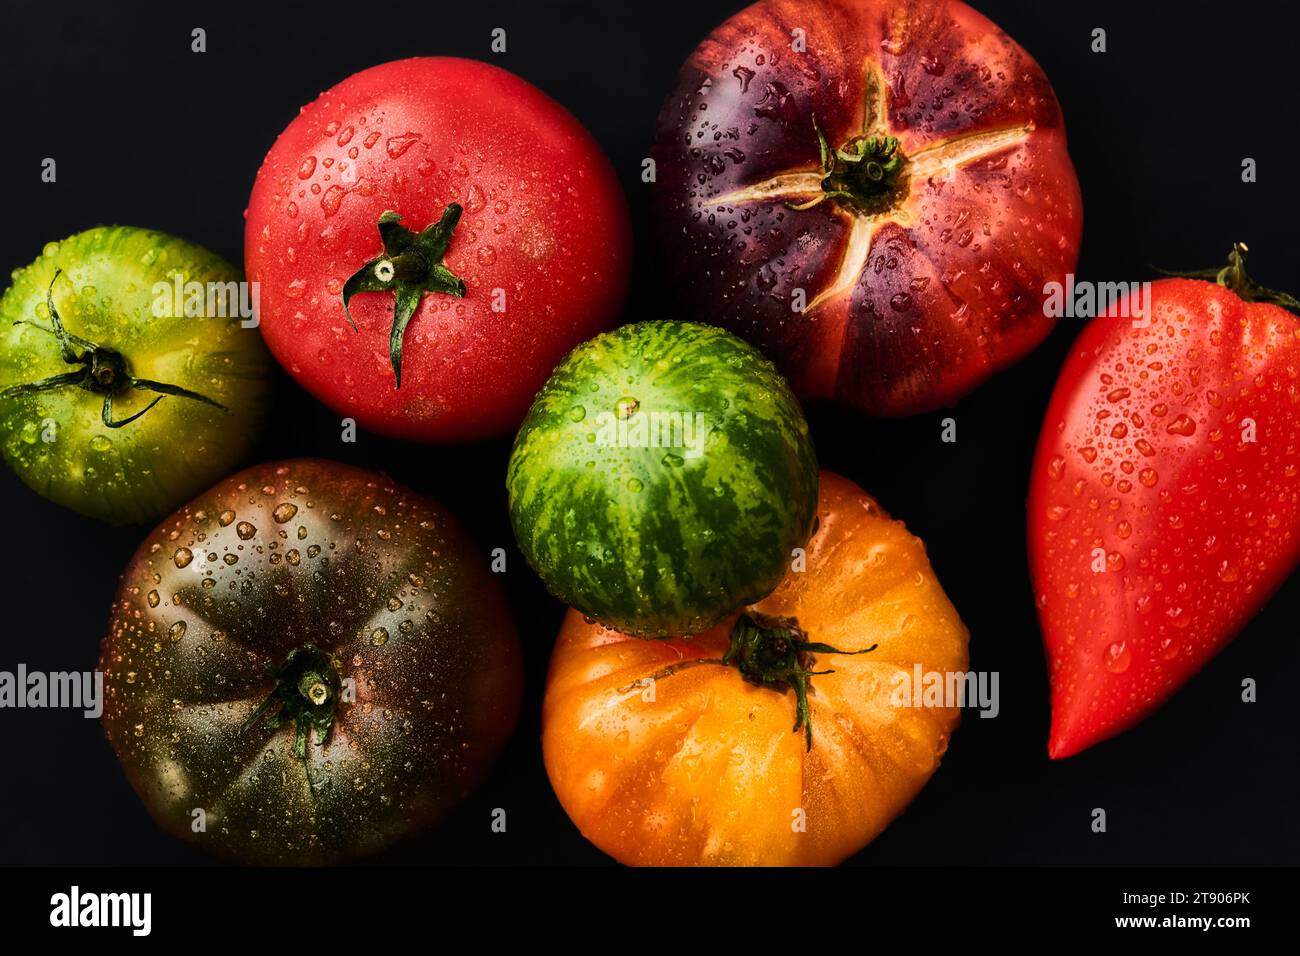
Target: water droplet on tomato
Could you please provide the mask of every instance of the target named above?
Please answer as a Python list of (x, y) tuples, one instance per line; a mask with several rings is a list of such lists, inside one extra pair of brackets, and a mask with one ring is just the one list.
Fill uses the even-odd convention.
[(1120, 641), (1109, 645), (1102, 656), (1106, 667), (1110, 672), (1118, 674), (1127, 670), (1131, 663), (1132, 655), (1126, 642)]
[(400, 135), (388, 138), (385, 143), (386, 151), (390, 158), (396, 159), (405, 153), (413, 145), (420, 140), (420, 135), (412, 132), (406, 132)]
[(341, 186), (336, 184), (329, 187), (321, 198), (320, 203), (322, 209), (327, 217), (335, 215), (338, 211), (346, 195), (346, 190)]
[(942, 76), (945, 70), (945, 64), (939, 57), (929, 54), (924, 54), (919, 58), (922, 66), (926, 73), (935, 76)]

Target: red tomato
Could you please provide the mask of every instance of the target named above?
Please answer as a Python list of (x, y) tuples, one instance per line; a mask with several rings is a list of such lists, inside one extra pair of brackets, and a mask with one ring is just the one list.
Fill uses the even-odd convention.
[(686, 63), (659, 119), (656, 155), (660, 233), (668, 264), (695, 318), (723, 325), (766, 349), (803, 397), (833, 399), (877, 415), (912, 414), (949, 404), (1041, 342), (1054, 323), (1042, 309), (1042, 290), (1075, 267), (1083, 212), (1059, 106), (1045, 74), (1027, 53), (992, 23), (956, 0), (833, 0), (765, 0), (740, 12), (712, 33)]
[[(1131, 318), (1105, 317), (1094, 320), (1076, 342), (1052, 396), (1034, 464), (1028, 515), (1030, 556), (1052, 687), (1051, 757), (1068, 757), (1137, 723), (1169, 697), (1230, 640), (1270, 597), (1300, 559), (1300, 389), (1300, 321), (1276, 305), (1246, 301), (1229, 289), (1209, 282), (1172, 279), (1152, 283), (1150, 326), (1138, 329)], [(1227, 284), (1252, 296), (1239, 259), (1222, 277)]]
[(497, 67), (457, 58), (418, 58), (384, 64), (353, 75), (304, 108), (276, 141), (258, 173), (246, 216), (247, 277), (261, 284), (261, 327), (272, 352), (301, 385), (336, 411), (375, 431), (413, 440), (454, 441), (492, 436), (517, 428), (533, 395), (568, 349), (613, 324), (626, 290), (631, 242), (625, 199), (611, 167), (595, 141), (563, 107), (523, 80)]

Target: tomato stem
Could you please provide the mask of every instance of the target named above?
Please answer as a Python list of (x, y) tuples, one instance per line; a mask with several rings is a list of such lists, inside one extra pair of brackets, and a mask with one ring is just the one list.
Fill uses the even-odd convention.
[(878, 132), (856, 136), (837, 149), (832, 149), (813, 116), (813, 127), (817, 137), (822, 168), (822, 193), (809, 201), (791, 207), (799, 210), (811, 208), (828, 199), (834, 199), (852, 213), (859, 215), (879, 215), (897, 207), (906, 189), (907, 160), (896, 137)]
[(1222, 268), (1180, 272), (1156, 269), (1161, 274), (1173, 277), (1203, 279), (1213, 281), (1232, 292), (1245, 301), (1272, 303), (1300, 314), (1300, 300), (1287, 293), (1269, 289), (1259, 285), (1248, 275), (1245, 268), (1248, 249), (1245, 243), (1235, 242), (1228, 256), (1228, 264)]
[(443, 293), (463, 298), (466, 292), (465, 283), (447, 267), (443, 261), (462, 211), (460, 204), (452, 203), (445, 208), (440, 220), (417, 234), (400, 224), (401, 215), (386, 210), (377, 221), (384, 252), (365, 264), (347, 280), (342, 291), (342, 300), (347, 318), (355, 332), (356, 326), (350, 314), (349, 304), (354, 295), (365, 292), (393, 292), (394, 309), (389, 346), (390, 359), (395, 375), (396, 387), (400, 388), (404, 333), (426, 293)]
[(276, 681), (272, 691), (241, 726), (238, 733), (243, 734), (262, 720), (266, 729), (274, 731), (291, 722), (295, 730), (294, 754), (306, 762), (306, 746), (314, 728), (318, 746), (323, 746), (335, 719), (341, 684), (335, 664), (331, 656), (313, 645), (309, 644), (291, 652), (280, 666), (271, 672)]
[(788, 618), (769, 618), (749, 611), (738, 619), (731, 633), (730, 645), (721, 662), (737, 667), (744, 679), (761, 686), (792, 689), (796, 698), (796, 718), (793, 731), (805, 730), (806, 750), (812, 750), (811, 715), (807, 698), (811, 677), (833, 673), (832, 670), (813, 670), (815, 653), (860, 654), (875, 650), (876, 644), (858, 651), (847, 651), (822, 643), (808, 641), (795, 620)]
[(740, 616), (733, 627), (728, 649), (722, 658), (698, 658), (676, 662), (620, 688), (618, 693), (625, 693), (651, 685), (680, 671), (705, 664), (735, 667), (747, 681), (781, 691), (792, 689), (796, 697), (796, 721), (792, 731), (804, 730), (807, 750), (812, 750), (811, 714), (807, 699), (810, 677), (833, 673), (833, 670), (812, 670), (815, 653), (860, 654), (875, 650), (878, 644), (856, 651), (846, 651), (823, 643), (809, 642), (795, 619), (770, 617), (751, 611)]
[[(138, 419), (169, 395), (195, 400), (228, 412), (223, 405), (200, 393), (178, 386), (133, 376), (124, 354), (69, 333), (64, 326), (54, 303), (52, 293), (53, 287), (62, 270), (57, 268), (47, 290), (47, 306), (51, 320), (50, 329), (34, 321), (19, 319), (14, 324), (30, 325), (57, 338), (61, 357), (66, 364), (83, 366), (81, 370), (55, 375), (34, 382), (17, 384), (0, 391), (0, 399), (73, 386), (103, 396), (101, 419), (106, 427), (119, 428)], [(132, 388), (162, 393), (143, 409), (123, 419), (114, 419), (112, 400)]]

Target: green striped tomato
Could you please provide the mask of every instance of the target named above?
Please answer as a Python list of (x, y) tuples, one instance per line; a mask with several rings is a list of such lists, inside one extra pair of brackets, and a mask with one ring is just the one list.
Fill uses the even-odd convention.
[(758, 351), (730, 333), (700, 324), (664, 321), (629, 325), (597, 337), (575, 349), (555, 371), (535, 399), (514, 444), (507, 479), (512, 524), (522, 552), (555, 596), (599, 622), (642, 638), (697, 633), (774, 589), (788, 568), (793, 550), (804, 545), (810, 534), (817, 499), (818, 469), (805, 418), (784, 379)]

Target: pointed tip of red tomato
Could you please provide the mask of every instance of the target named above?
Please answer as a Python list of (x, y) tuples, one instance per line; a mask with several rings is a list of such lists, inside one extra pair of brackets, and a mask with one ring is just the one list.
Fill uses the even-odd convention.
[(1075, 739), (1063, 739), (1054, 732), (1050, 735), (1047, 747), (1049, 758), (1053, 760), (1061, 760), (1074, 755), (1087, 748), (1088, 744), (1081, 744)]
[(1061, 760), (1078, 754), (1119, 732), (1123, 728), (1085, 719), (1078, 719), (1067, 712), (1053, 711), (1047, 751), (1051, 760)]
[(1099, 727), (1096, 719), (1089, 719), (1087, 707), (1071, 706), (1072, 702), (1053, 696), (1049, 736), (1047, 748), (1051, 760), (1061, 760), (1075, 755), (1110, 735), (1104, 727)]

